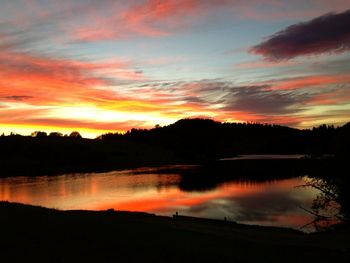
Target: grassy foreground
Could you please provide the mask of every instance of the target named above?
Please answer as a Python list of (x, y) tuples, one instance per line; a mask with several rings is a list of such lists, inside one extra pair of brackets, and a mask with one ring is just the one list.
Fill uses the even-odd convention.
[(348, 227), (342, 227), (326, 233), (306, 234), (290, 229), (268, 227), (248, 226), (228, 222), (181, 217), (175, 218), (156, 216), (151, 214), (115, 211), (62, 211), (6, 202), (0, 202), (0, 262), (7, 262), (260, 262), (292, 262), (310, 260), (314, 262), (350, 262), (350, 231)]

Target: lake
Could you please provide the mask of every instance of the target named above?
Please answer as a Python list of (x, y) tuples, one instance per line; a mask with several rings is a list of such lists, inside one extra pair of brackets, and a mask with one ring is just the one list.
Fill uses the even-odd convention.
[(23, 177), (0, 178), (0, 199), (66, 210), (75, 209), (104, 210), (111, 208), (118, 210), (141, 211), (170, 216), (177, 212), (181, 215), (219, 219), (226, 219), (241, 223), (299, 228), (313, 220), (312, 216), (299, 207), (310, 208), (313, 200), (319, 192), (311, 188), (296, 187), (304, 184), (309, 178), (304, 176), (281, 179), (258, 180), (226, 179), (217, 183), (211, 187), (204, 188), (196, 187), (192, 188), (184, 187), (184, 171), (188, 172), (197, 169), (197, 166), (183, 165), (152, 168), (142, 168), (102, 173), (92, 173), (70, 174), (55, 176)]

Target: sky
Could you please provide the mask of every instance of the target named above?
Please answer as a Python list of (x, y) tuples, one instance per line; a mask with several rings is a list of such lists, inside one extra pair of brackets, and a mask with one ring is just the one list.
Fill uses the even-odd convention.
[(299, 128), (308, 128), (322, 124), (342, 125), (350, 120), (350, 0), (340, 0), (131, 0), (127, 1), (109, 0), (0, 0), (0, 132), (26, 134), (39, 130), (49, 132), (56, 131), (67, 133), (76, 130), (86, 137), (94, 137), (107, 132), (124, 132), (132, 128), (151, 128), (157, 125), (168, 125), (182, 118), (207, 117), (219, 121), (273, 123)]

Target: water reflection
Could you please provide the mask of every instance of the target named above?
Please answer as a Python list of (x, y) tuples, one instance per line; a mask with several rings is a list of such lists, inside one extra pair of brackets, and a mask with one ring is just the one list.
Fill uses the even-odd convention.
[(0, 179), (0, 199), (63, 209), (83, 209), (104, 210), (110, 208), (118, 210), (145, 211), (165, 215), (172, 215), (176, 211), (184, 215), (221, 219), (226, 218), (242, 223), (292, 227), (297, 228), (312, 220), (311, 215), (299, 208), (300, 206), (309, 207), (317, 192), (314, 188), (295, 188), (295, 186), (303, 184), (305, 179), (298, 177), (276, 180), (263, 181), (263, 180), (221, 179), (215, 182), (214, 187), (208, 187), (205, 192), (192, 187), (188, 192), (183, 187), (190, 179), (188, 173), (199, 175), (193, 172), (198, 168), (191, 166), (173, 166), (159, 168), (118, 171), (106, 173), (74, 174), (50, 177), (21, 177)]

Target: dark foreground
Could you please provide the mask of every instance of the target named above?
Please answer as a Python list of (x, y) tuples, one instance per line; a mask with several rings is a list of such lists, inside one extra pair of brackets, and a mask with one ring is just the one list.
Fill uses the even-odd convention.
[(180, 217), (174, 218), (156, 216), (151, 214), (113, 211), (62, 211), (5, 202), (0, 202), (0, 262), (7, 262), (260, 262), (304, 262), (308, 260), (315, 262), (350, 262), (350, 228), (345, 226), (338, 227), (326, 233), (306, 234), (294, 230), (268, 227), (247, 226), (228, 222)]

